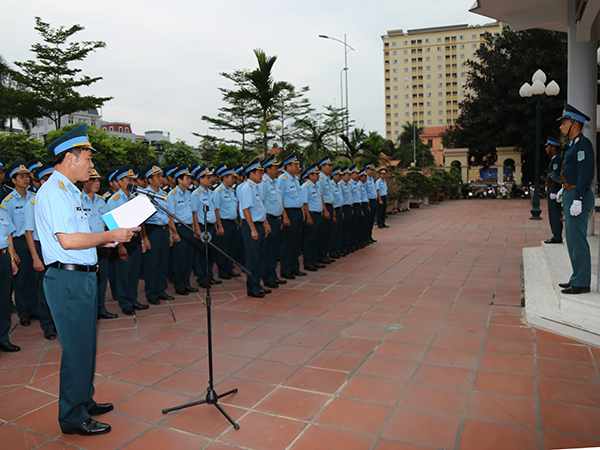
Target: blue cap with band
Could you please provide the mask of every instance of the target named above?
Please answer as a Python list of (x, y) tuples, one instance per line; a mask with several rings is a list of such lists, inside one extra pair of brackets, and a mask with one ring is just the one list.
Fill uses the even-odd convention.
[(248, 174), (252, 171), (255, 170), (264, 170), (260, 162), (260, 157), (259, 159), (258, 157), (253, 160), (246, 166), (245, 173)]
[(12, 179), (15, 175), (19, 174), (24, 173), (28, 174), (29, 172), (26, 161), (22, 160), (16, 160), (9, 166), (7, 172), (9, 180), (10, 179)]
[(38, 157), (31, 160), (27, 163), (28, 170), (31, 172), (35, 171), (33, 170), (40, 167), (43, 166), (44, 162), (44, 160), (43, 159)]
[(265, 158), (261, 164), (264, 169), (265, 167), (265, 169), (270, 166), (275, 166), (273, 165), (279, 166), (279, 161), (278, 163), (274, 154), (271, 154)]
[[(37, 175), (38, 179), (41, 179), (52, 174), (55, 171), (53, 163), (49, 162), (48, 162), (39, 167)], [(95, 166), (90, 174), (90, 178), (92, 178), (92, 174), (95, 170)], [(98, 177), (100, 177), (99, 174)]]
[(146, 166), (142, 169), (141, 173), (143, 177), (147, 179), (149, 177), (163, 172), (158, 163), (158, 161), (154, 161)]
[(176, 167), (176, 168), (172, 175), (174, 178), (178, 178), (179, 176), (186, 175), (190, 175), (191, 177), (191, 173), (190, 173), (187, 165), (182, 165), (184, 166), (180, 166)]
[(332, 164), (332, 163), (331, 159), (327, 156), (322, 159), (322, 160), (318, 162), (318, 168), (320, 169), (323, 165), (328, 164)]
[(300, 163), (299, 160), (298, 160), (295, 152), (293, 152), (283, 160), (282, 165), (285, 166), (289, 164), (295, 163), (299, 164)]
[(135, 175), (133, 168), (133, 165), (130, 164), (122, 167), (118, 170), (115, 176), (115, 180), (119, 181), (123, 178), (132, 178), (136, 177), (136, 173)]
[(562, 145), (559, 141), (549, 136), (547, 138), (546, 146), (549, 145), (555, 146), (560, 148)]
[(65, 151), (78, 147), (90, 150), (94, 153), (97, 151), (91, 146), (87, 133), (87, 124), (81, 124), (61, 136), (52, 142), (47, 148), (47, 152), (49, 155), (56, 156)]
[(559, 121), (565, 119), (571, 119), (583, 123), (592, 119), (569, 104), (565, 104), (562, 116), (557, 119)]

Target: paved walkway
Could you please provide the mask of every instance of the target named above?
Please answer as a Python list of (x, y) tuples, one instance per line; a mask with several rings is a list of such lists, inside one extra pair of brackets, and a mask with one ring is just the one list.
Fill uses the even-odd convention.
[[(374, 232), (377, 243), (315, 273), (290, 283), (263, 299), (246, 298), (243, 280), (231, 280), (213, 290), (215, 368), (218, 393), (237, 387), (240, 392), (222, 399), (221, 404), (242, 427), (235, 431), (213, 405), (203, 405), (163, 415), (161, 409), (204, 397), (207, 381), (205, 312), (200, 296), (179, 297), (172, 302), (141, 312), (137, 318), (124, 317), (100, 323), (95, 399), (116, 404), (115, 411), (101, 417), (114, 427), (110, 434), (93, 438), (61, 435), (56, 419), (60, 344), (44, 340), (37, 324), (25, 329), (18, 327), (10, 338), (24, 349), (18, 354), (0, 354), (0, 447), (7, 450), (80, 448), (109, 450), (114, 449), (300, 450), (337, 449), (343, 450), (506, 449), (546, 449), (600, 446), (600, 350), (523, 324), (520, 319), (521, 284), (520, 257), (523, 246), (535, 246), (548, 235), (548, 223), (529, 221), (529, 201), (496, 199), (447, 202), (390, 217), (391, 228)], [(118, 310), (113, 301), (108, 309)]]

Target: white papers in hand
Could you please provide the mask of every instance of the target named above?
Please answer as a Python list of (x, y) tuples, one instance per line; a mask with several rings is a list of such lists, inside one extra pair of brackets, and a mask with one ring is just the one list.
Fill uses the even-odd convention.
[(103, 215), (102, 217), (108, 229), (111, 230), (118, 228), (130, 228), (137, 227), (155, 213), (156, 209), (146, 196), (141, 195), (135, 197), (131, 200), (115, 209)]

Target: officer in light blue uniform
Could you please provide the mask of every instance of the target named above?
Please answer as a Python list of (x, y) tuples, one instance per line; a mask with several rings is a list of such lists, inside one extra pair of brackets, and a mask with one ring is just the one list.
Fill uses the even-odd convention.
[[(241, 261), (236, 259), (239, 255), (239, 251), (241, 238), (239, 231), (237, 196), (232, 188), (235, 182), (235, 171), (224, 163), (215, 170), (216, 175), (220, 178), (221, 182), (214, 191), (214, 206), (218, 210), (223, 230), (223, 234), (214, 237), (214, 244), (227, 254), (241, 263)], [(233, 263), (227, 258), (217, 251), (215, 257), (218, 268), (218, 274), (219, 278), (227, 280), (241, 275), (234, 271)]]
[[(38, 235), (35, 224), (35, 197), (25, 204), (25, 236), (32, 259), (33, 263), (33, 271), (29, 282), (37, 284), (37, 311), (40, 322), (40, 326), (44, 333), (44, 337), (49, 340), (55, 340), (57, 336), (54, 323), (50, 313), (43, 287), (43, 280), (45, 269), (42, 259), (41, 248)], [(47, 180), (54, 170), (53, 165), (47, 163), (40, 166), (34, 166), (34, 177), (40, 181), (40, 186)]]
[(378, 228), (390, 228), (385, 224), (387, 205), (387, 196), (388, 192), (387, 177), (388, 176), (387, 169), (381, 168), (379, 171), (379, 177), (375, 184), (377, 192), (378, 201), (377, 210), (377, 222)]
[(38, 157), (31, 160), (27, 163), (27, 167), (29, 171), (30, 175), (30, 184), (28, 188), (29, 191), (35, 194), (41, 185), (40, 180), (37, 176), (37, 169), (41, 168), (45, 163), (44, 159)]
[(362, 184), (359, 179), (359, 171), (355, 164), (350, 169), (350, 173), (351, 179), (348, 183), (353, 197), (353, 216), (350, 228), (350, 238), (351, 250), (354, 251), (360, 248), (364, 248), (364, 245), (360, 243), (360, 220), (363, 215), (362, 208)]
[(15, 259), (15, 253), (12, 238), (12, 234), (16, 229), (12, 223), (8, 214), (6, 206), (0, 204), (0, 350), (7, 352), (16, 352), (21, 349), (9, 341), (9, 331), (11, 327), (11, 312), (12, 308), (11, 295), (11, 287), (13, 276), (17, 274), (18, 268)]
[(375, 173), (375, 164), (372, 162), (368, 162), (365, 167), (365, 172), (367, 176), (366, 183), (365, 183), (367, 194), (369, 206), (369, 214), (367, 224), (366, 223), (367, 228), (366, 232), (368, 240), (372, 243), (376, 242), (372, 236), (372, 232), (377, 212), (378, 203), (378, 199), (376, 187), (374, 179)]
[(264, 285), (270, 288), (278, 288), (280, 284), (284, 284), (288, 281), (278, 279), (276, 270), (279, 257), (281, 244), (281, 231), (283, 226), (284, 218), (287, 219), (284, 208), (281, 192), (278, 185), (279, 165), (273, 153), (263, 160), (261, 164), (265, 171), (261, 182), (258, 186), (259, 191), (267, 212), (267, 218), (272, 232), (265, 239), (264, 267), (263, 280)]
[[(134, 315), (137, 310), (143, 310), (148, 309), (149, 305), (138, 303), (138, 286), (141, 269), (142, 247), (142, 240), (140, 234), (136, 233), (128, 243), (120, 243), (117, 245), (119, 257), (116, 261), (116, 268), (117, 284), (116, 288), (119, 305), (124, 314), (129, 315)], [(134, 197), (127, 188), (128, 184), (133, 182), (135, 175), (132, 164), (120, 168), (115, 177), (120, 185), (120, 190), (107, 201), (107, 210), (109, 212), (128, 202)]]
[[(593, 146), (589, 139), (583, 135), (582, 130), (585, 122), (591, 119), (571, 105), (566, 104), (562, 115), (559, 119), (561, 123), (560, 128), (561, 134), (568, 139), (568, 145), (564, 157), (562, 171), (563, 185), (562, 194), (563, 206), (565, 213), (565, 235), (573, 272), (568, 283), (561, 283), (562, 293), (569, 294), (579, 294), (589, 292), (591, 284), (591, 258), (589, 244), (587, 238), (588, 218), (595, 201), (592, 186), (596, 166)], [(557, 194), (558, 199), (562, 197)]]
[(169, 211), (177, 217), (177, 220), (172, 219), (175, 228), (173, 249), (173, 279), (175, 290), (178, 295), (189, 295), (190, 292), (198, 292), (198, 288), (192, 287), (190, 283), (190, 278), (194, 261), (194, 236), (191, 230), (183, 225), (193, 226), (192, 203), (192, 196), (189, 192), (188, 189), (191, 184), (191, 176), (187, 166), (183, 165), (176, 168), (173, 172), (173, 176), (177, 182), (177, 186), (168, 193), (167, 202)]
[(334, 258), (340, 258), (347, 255), (342, 250), (343, 213), (342, 209), (343, 205), (343, 195), (340, 187), (338, 183), (341, 181), (342, 171), (340, 165), (333, 168), (331, 177), (331, 181), (334, 198), (334, 218), (330, 256)]
[(361, 207), (362, 213), (359, 219), (358, 225), (359, 231), (359, 242), (365, 246), (370, 244), (371, 240), (369, 237), (369, 232), (368, 225), (370, 218), (370, 212), (369, 201), (366, 184), (367, 178), (366, 170), (362, 169), (359, 173), (359, 184), (361, 195)]
[(257, 185), (261, 183), (264, 170), (260, 163), (260, 159), (256, 158), (246, 166), (246, 174), (248, 178), (237, 190), (239, 202), (239, 213), (242, 220), (241, 232), (244, 244), (245, 256), (245, 264), (251, 274), (247, 276), (247, 295), (256, 298), (264, 298), (265, 294), (271, 293), (271, 289), (263, 288), (260, 283), (264, 272), (264, 263), (265, 237), (271, 232), (265, 207)]
[[(106, 230), (105, 223), (101, 216), (108, 212), (105, 199), (98, 194), (100, 187), (100, 176), (95, 165), (90, 173), (89, 180), (83, 182), (82, 203), (83, 209), (87, 216), (90, 227), (92, 233), (100, 233)], [(107, 285), (111, 263), (110, 260), (110, 249), (103, 247), (97, 247), (98, 259), (98, 270), (97, 275), (98, 297), (98, 318), (109, 319), (113, 319), (119, 316), (108, 311), (105, 305), (105, 300)], [(116, 270), (115, 272), (115, 285), (116, 283)]]
[(562, 238), (563, 224), (561, 219), (562, 207), (561, 203), (556, 201), (556, 197), (562, 186), (560, 177), (563, 161), (560, 154), (561, 142), (549, 136), (545, 145), (547, 153), (550, 159), (546, 181), (546, 188), (548, 207), (548, 217), (552, 233), (552, 237), (544, 241), (547, 244), (562, 243)]
[(281, 278), (288, 279), (294, 279), (298, 276), (306, 276), (306, 272), (301, 272), (299, 263), (300, 245), (302, 240), (303, 226), (303, 204), (300, 192), (300, 185), (297, 175), (299, 174), (300, 164), (295, 152), (293, 152), (283, 160), (282, 165), (285, 169), (278, 177), (277, 182), (282, 198), (285, 210), (289, 223), (284, 223), (281, 235), (280, 256), (280, 272)]
[[(194, 228), (197, 233), (201, 233), (207, 231), (214, 237), (218, 234), (223, 236), (223, 231), (218, 211), (215, 205), (213, 191), (209, 190), (213, 183), (214, 176), (209, 167), (201, 166), (196, 172), (199, 186), (192, 194), (191, 198), (192, 206)], [(215, 251), (208, 245), (208, 279), (207, 276), (206, 246), (202, 241), (195, 236), (195, 266), (197, 277), (197, 282), (200, 287), (207, 288), (207, 283), (214, 284), (220, 284), (223, 282), (214, 278), (213, 272), (214, 256)], [(206, 216), (206, 223), (204, 209), (205, 205), (207, 207)]]
[(7, 175), (12, 181), (15, 187), (11, 194), (5, 197), (2, 203), (7, 209), (8, 215), (16, 230), (13, 234), (14, 249), (20, 260), (18, 272), (13, 281), (14, 297), (19, 319), (22, 326), (30, 326), (32, 318), (38, 317), (37, 303), (38, 295), (38, 284), (29, 281), (36, 278), (32, 256), (28, 247), (25, 235), (25, 205), (36, 196), (27, 189), (30, 182), (29, 172), (25, 160), (17, 160), (10, 165), (7, 171)]
[(317, 165), (320, 171), (318, 180), (316, 184), (323, 200), (323, 219), (318, 232), (317, 257), (319, 263), (326, 264), (331, 264), (333, 261), (329, 256), (332, 247), (334, 226), (334, 197), (331, 180), (331, 176), (333, 168), (332, 160), (328, 157), (324, 157)]
[(55, 157), (55, 171), (39, 190), (35, 205), (35, 220), (45, 264), (49, 266), (44, 277), (44, 288), (63, 350), (60, 371), (59, 422), (62, 432), (70, 434), (75, 433), (88, 436), (110, 432), (110, 425), (96, 421), (90, 417), (108, 412), (113, 409), (113, 404), (98, 404), (93, 400), (97, 326), (97, 261), (96, 246), (128, 241), (136, 229), (117, 229), (100, 233), (92, 233), (81, 200), (81, 193), (74, 183), (87, 180), (93, 166), (91, 160), (93, 149), (87, 137), (87, 124), (76, 127), (53, 142), (47, 149), (49, 154)]
[(322, 196), (316, 184), (319, 179), (320, 172), (317, 165), (313, 164), (306, 169), (301, 178), (308, 180), (301, 186), (301, 194), (303, 201), (305, 215), (303, 251), (304, 269), (310, 271), (315, 271), (326, 266), (317, 261), (320, 228), (322, 225), (322, 219), (324, 208)]
[[(160, 300), (173, 300), (174, 298), (166, 293), (168, 282), (167, 278), (169, 249), (172, 242), (171, 231), (169, 227), (170, 221), (168, 214), (162, 208), (156, 207), (156, 211), (143, 225), (143, 232), (147, 241), (146, 250), (143, 255), (145, 275), (145, 295), (150, 304), (160, 304)], [(159, 205), (168, 210), (167, 195), (162, 188), (164, 182), (163, 171), (156, 160), (142, 169), (141, 175), (148, 183), (148, 189), (160, 196), (154, 199)]]
[(351, 253), (350, 244), (350, 228), (353, 217), (353, 198), (349, 183), (350, 179), (350, 171), (347, 166), (342, 169), (342, 178), (338, 184), (343, 197), (343, 204), (342, 209), (343, 213), (342, 236), (342, 252), (346, 254)]

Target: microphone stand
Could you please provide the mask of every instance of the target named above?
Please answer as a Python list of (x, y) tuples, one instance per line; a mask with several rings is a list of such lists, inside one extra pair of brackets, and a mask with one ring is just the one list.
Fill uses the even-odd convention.
[(239, 267), (242, 271), (251, 276), (251, 272), (245, 267), (236, 261), (211, 242), (212, 236), (207, 227), (207, 213), (209, 209), (208, 205), (203, 205), (204, 221), (204, 231), (200, 234), (195, 231), (192, 227), (186, 224), (165, 208), (150, 196), (146, 196), (152, 203), (188, 229), (198, 236), (205, 245), (206, 288), (206, 299), (205, 304), (207, 312), (208, 361), (209, 365), (209, 385), (207, 389), (206, 397), (202, 400), (188, 403), (162, 410), (163, 415), (173, 411), (182, 409), (206, 403), (210, 405), (214, 405), (228, 420), (233, 425), (234, 429), (239, 430), (240, 426), (234, 421), (218, 403), (218, 399), (238, 392), (237, 387), (222, 394), (217, 394), (214, 388), (212, 340), (211, 304), (210, 287), (209, 258), (209, 245), (218, 251)]

